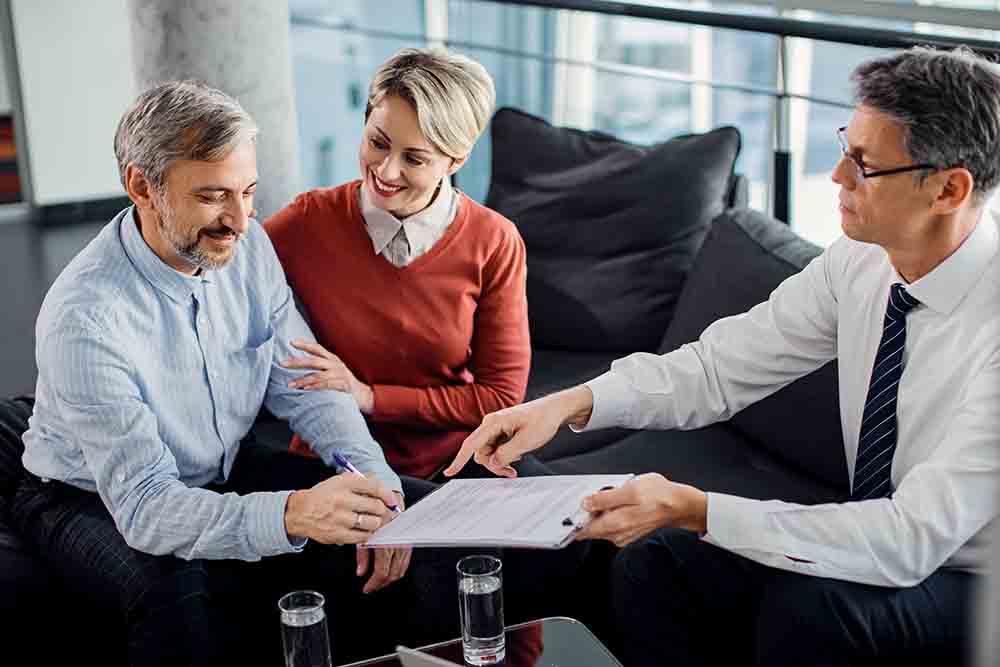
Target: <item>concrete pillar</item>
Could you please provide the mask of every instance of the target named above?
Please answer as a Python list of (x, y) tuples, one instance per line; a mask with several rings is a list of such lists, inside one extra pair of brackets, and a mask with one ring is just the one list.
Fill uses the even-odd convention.
[(297, 145), (297, 132), (289, 41), (289, 3), (279, 0), (128, 0), (135, 80), (139, 91), (164, 80), (198, 78), (234, 96), (254, 118), (260, 129), (257, 144), (259, 183), (255, 203), (261, 220), (289, 203), (299, 191), (299, 163)]

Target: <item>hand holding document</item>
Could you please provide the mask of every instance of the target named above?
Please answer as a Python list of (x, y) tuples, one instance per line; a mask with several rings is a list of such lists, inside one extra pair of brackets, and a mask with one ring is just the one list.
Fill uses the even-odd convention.
[(619, 487), (633, 477), (627, 474), (609, 474), (461, 480), (453, 480), (443, 485), (374, 533), (363, 547), (436, 546), (499, 546), (557, 549), (567, 545), (576, 533), (586, 525), (592, 515), (580, 509), (583, 498), (603, 489)]

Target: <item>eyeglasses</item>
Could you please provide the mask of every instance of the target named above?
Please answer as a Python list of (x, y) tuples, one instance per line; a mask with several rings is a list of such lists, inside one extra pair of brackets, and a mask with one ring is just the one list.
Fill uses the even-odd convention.
[(926, 163), (882, 170), (869, 171), (856, 156), (849, 151), (846, 135), (846, 126), (838, 128), (837, 133), (838, 139), (843, 156), (847, 158), (854, 169), (855, 182), (859, 183), (865, 179), (876, 177), (925, 169), (937, 170), (941, 167)]

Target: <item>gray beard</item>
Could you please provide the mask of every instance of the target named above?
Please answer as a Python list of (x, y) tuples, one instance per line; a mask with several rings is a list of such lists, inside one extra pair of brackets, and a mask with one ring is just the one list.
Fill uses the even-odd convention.
[(232, 254), (222, 259), (216, 259), (206, 255), (199, 245), (199, 239), (196, 238), (194, 242), (190, 242), (179, 233), (176, 216), (164, 197), (161, 203), (162, 212), (159, 221), (159, 228), (161, 234), (178, 256), (191, 265), (202, 270), (216, 270), (221, 268), (231, 259)]

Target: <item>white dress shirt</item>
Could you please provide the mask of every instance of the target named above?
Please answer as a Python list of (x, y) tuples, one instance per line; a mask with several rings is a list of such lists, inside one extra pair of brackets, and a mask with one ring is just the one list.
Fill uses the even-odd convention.
[[(364, 185), (358, 189), (362, 214), (368, 234), (372, 241), (375, 255), (381, 255), (396, 266), (405, 266), (429, 250), (437, 241), (441, 239), (457, 215), (459, 199), (446, 176), (433, 201), (427, 208), (401, 221), (387, 211), (373, 205)], [(401, 265), (393, 261), (393, 255), (387, 250), (390, 242), (402, 226), (409, 244), (409, 252)]]
[[(997, 222), (987, 213), (959, 249), (928, 274), (905, 287), (921, 304), (908, 314), (903, 376), (898, 389), (898, 440), (892, 463), (892, 498), (810, 506), (708, 493), (707, 541), (753, 560), (785, 570), (877, 585), (901, 587), (915, 585), (942, 566), (981, 572), (988, 561), (987, 526), (995, 517), (1000, 478), (1000, 260)], [(713, 322), (696, 342), (663, 356), (641, 353), (616, 361), (607, 373), (587, 383), (594, 395), (594, 411), (584, 431), (619, 425), (630, 428), (693, 429), (723, 420), (836, 357), (839, 361), (839, 400), (848, 472), (853, 477), (861, 419), (891, 284), (903, 281), (881, 247), (841, 238), (800, 272), (784, 281), (765, 302), (742, 314)]]

